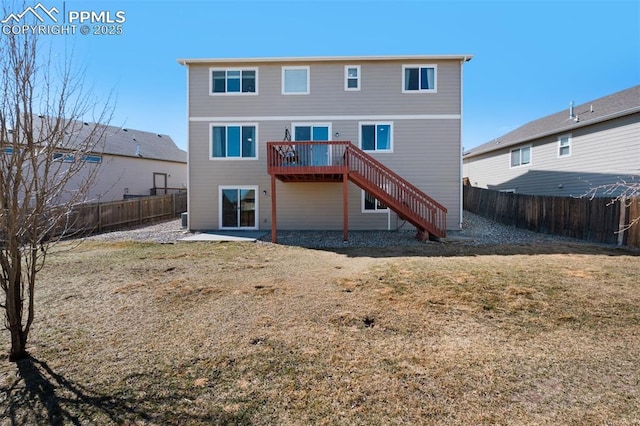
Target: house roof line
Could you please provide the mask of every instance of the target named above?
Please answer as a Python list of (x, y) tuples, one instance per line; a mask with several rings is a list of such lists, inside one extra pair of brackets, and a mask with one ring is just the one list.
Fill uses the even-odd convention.
[[(583, 118), (582, 115), (594, 111), (590, 110), (580, 113), (576, 113), (577, 121), (567, 118), (571, 122), (565, 125), (560, 125), (553, 123), (553, 120), (565, 113), (565, 110), (550, 115), (527, 123), (500, 137), (471, 149), (463, 153), (463, 157), (466, 159), (474, 157), (535, 140), (552, 135), (557, 134), (592, 125), (640, 112), (640, 107), (636, 97), (640, 86), (634, 86), (634, 87), (576, 106), (575, 110), (585, 107), (596, 106), (596, 109), (613, 109), (609, 105), (605, 106), (602, 102), (609, 103), (624, 103), (634, 105), (629, 107), (591, 118)], [(540, 122), (546, 122), (546, 130), (528, 134), (526, 129)], [(518, 132), (526, 134), (513, 139), (513, 134)], [(507, 139), (501, 142), (501, 138)]]
[(398, 55), (360, 56), (328, 56), (292, 57), (264, 57), (242, 58), (186, 58), (176, 59), (180, 65), (216, 63), (268, 63), (291, 62), (346, 62), (387, 61), (410, 60), (459, 60), (465, 62), (470, 61), (474, 56), (470, 54), (452, 54), (448, 55)]
[[(540, 133), (505, 144), (495, 148), (498, 149), (513, 146), (544, 137), (595, 124), (635, 113), (636, 112), (640, 112), (640, 106), (599, 117), (589, 120), (581, 121), (562, 127)], [(465, 158), (469, 158), (491, 152), (496, 149), (486, 150), (477, 152), (473, 152), (473, 150), (467, 151), (464, 155)], [(498, 140), (501, 138), (495, 138)], [(499, 142), (495, 144), (499, 145)]]

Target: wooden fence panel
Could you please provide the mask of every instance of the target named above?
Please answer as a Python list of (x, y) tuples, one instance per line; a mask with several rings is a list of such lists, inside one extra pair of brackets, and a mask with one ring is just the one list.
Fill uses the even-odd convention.
[(640, 248), (640, 198), (636, 198), (631, 201), (628, 209), (627, 220), (627, 225), (634, 224), (627, 230), (627, 244), (629, 247)]
[[(465, 209), (469, 211), (501, 223), (537, 232), (555, 234), (599, 243), (614, 244), (618, 243), (618, 236), (621, 202), (612, 202), (607, 198), (579, 198), (525, 195), (488, 190), (464, 185), (463, 201)], [(627, 231), (627, 244), (632, 247), (638, 247), (640, 238), (640, 223)], [(628, 221), (640, 216), (640, 201), (636, 200), (629, 208)]]
[(155, 220), (174, 217), (187, 210), (187, 193), (179, 193), (156, 196), (144, 197), (104, 203), (92, 203), (77, 205), (69, 214), (68, 224), (62, 224), (60, 232), (64, 232), (67, 236), (111, 230)]
[(101, 230), (118, 226), (132, 224), (140, 221), (141, 217), (139, 213), (139, 199), (132, 199), (122, 201), (103, 203), (100, 204), (100, 218), (99, 229)]

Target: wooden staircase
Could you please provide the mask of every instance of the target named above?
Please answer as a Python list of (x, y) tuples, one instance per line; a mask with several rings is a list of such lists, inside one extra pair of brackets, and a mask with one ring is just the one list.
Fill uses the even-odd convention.
[(352, 144), (345, 149), (345, 157), (349, 180), (370, 193), (392, 210), (398, 214), (402, 220), (406, 220), (418, 228), (418, 239), (438, 239), (446, 236), (446, 217), (447, 209), (432, 198), (372, 157)]
[[(272, 215), (275, 219), (275, 178), (285, 182), (344, 182), (345, 214), (345, 240), (347, 223), (346, 204), (346, 178), (368, 192), (405, 220), (415, 226), (418, 231), (417, 237), (422, 240), (442, 238), (446, 236), (446, 219), (447, 209), (432, 198), (365, 152), (358, 148), (349, 141), (299, 141), (267, 142), (267, 169), (272, 178)], [(310, 165), (304, 158), (304, 153), (308, 151), (309, 145), (326, 144), (330, 146), (330, 156), (325, 164)], [(275, 242), (275, 225), (272, 231), (272, 238)]]

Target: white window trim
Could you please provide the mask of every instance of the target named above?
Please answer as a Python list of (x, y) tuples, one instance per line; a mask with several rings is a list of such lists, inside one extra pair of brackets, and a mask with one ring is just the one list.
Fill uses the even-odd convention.
[[(361, 191), (361, 213), (366, 214), (388, 214), (389, 212), (389, 208), (387, 207), (384, 209), (378, 209), (377, 207), (373, 210), (369, 210), (365, 209), (365, 193), (368, 191), (362, 190)], [(378, 200), (377, 197), (376, 200)]]
[[(258, 68), (244, 67), (228, 67), (224, 68), (216, 67), (210, 67), (209, 70), (209, 96), (249, 96), (258, 95), (258, 83), (259, 79), (258, 74)], [(212, 72), (215, 71), (255, 71), (255, 92), (242, 92), (242, 76), (240, 77), (241, 81), (241, 87), (240, 92), (226, 92), (222, 93), (218, 92), (213, 93), (213, 79)]]
[[(281, 91), (282, 95), (306, 95), (310, 94), (310, 66), (282, 66), (281, 71)], [(298, 70), (300, 69), (305, 69), (307, 72), (307, 85), (306, 92), (285, 92), (285, 70)]]
[[(218, 229), (223, 230), (258, 230), (260, 222), (259, 221), (259, 186), (255, 185), (218, 185)], [(222, 192), (222, 191), (226, 189), (233, 189), (237, 190), (240, 189), (255, 190), (255, 227), (223, 227), (222, 224), (222, 199), (223, 201)]]
[[(572, 153), (572, 135), (573, 134), (569, 133), (567, 134), (559, 135), (557, 140), (558, 142), (557, 147), (558, 145), (557, 156), (559, 158), (564, 158), (571, 157)], [(561, 142), (562, 138), (567, 138), (569, 142), (567, 146), (568, 146), (569, 150), (569, 153), (565, 155), (561, 155), (561, 149), (562, 147)]]
[[(347, 91), (360, 91), (361, 87), (361, 66), (359, 65), (345, 65), (344, 70), (344, 90)], [(348, 85), (349, 78), (348, 74), (348, 70), (351, 68), (356, 68), (357, 70), (357, 87), (355, 88), (349, 88)]]
[(292, 122), (291, 127), (292, 141), (295, 142), (295, 127), (328, 127), (328, 131), (329, 141), (333, 140), (332, 139), (332, 122)]
[[(259, 159), (259, 147), (258, 143), (259, 139), (259, 132), (258, 123), (254, 122), (224, 122), (220, 123), (216, 122), (217, 123), (210, 123), (209, 128), (209, 160), (216, 161), (254, 161)], [(222, 126), (226, 127), (231, 126), (251, 126), (255, 127), (255, 150), (256, 154), (255, 157), (213, 157), (213, 145), (212, 141), (213, 131), (213, 127), (222, 127)]]
[[(524, 167), (530, 167), (533, 163), (533, 152), (532, 145), (525, 145), (519, 147), (513, 148), (509, 150), (508, 160), (509, 168), (512, 169)], [(513, 151), (525, 149), (525, 148), (529, 148), (529, 163), (525, 164), (521, 164), (514, 166), (511, 163), (511, 155)], [(520, 153), (520, 161), (522, 157)]]
[[(402, 93), (437, 93), (438, 83), (438, 72), (436, 64), (406, 64), (402, 66)], [(434, 68), (434, 89), (420, 89), (420, 87), (416, 90), (405, 90), (405, 74), (406, 76), (405, 70), (408, 68)]]
[[(394, 147), (394, 126), (392, 121), (363, 121), (358, 123), (358, 147), (365, 152), (370, 153), (393, 153)], [(364, 150), (362, 146), (362, 125), (390, 125), (390, 149), (386, 150)]]

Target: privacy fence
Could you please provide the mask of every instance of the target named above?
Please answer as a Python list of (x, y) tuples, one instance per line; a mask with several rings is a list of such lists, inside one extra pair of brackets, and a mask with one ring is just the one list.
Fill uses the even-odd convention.
[[(620, 201), (613, 202), (608, 198), (578, 198), (526, 195), (502, 192), (478, 188), (464, 185), (464, 209), (501, 223), (538, 232), (566, 236), (599, 243), (623, 245), (636, 248), (640, 247), (640, 198), (632, 199), (629, 206)], [(635, 226), (628, 227), (634, 220), (638, 222)]]
[(104, 231), (151, 222), (159, 220), (172, 218), (187, 210), (187, 194), (183, 192), (171, 194), (145, 197), (102, 203), (89, 203), (76, 206), (69, 216), (68, 226), (73, 234), (85, 234)]

